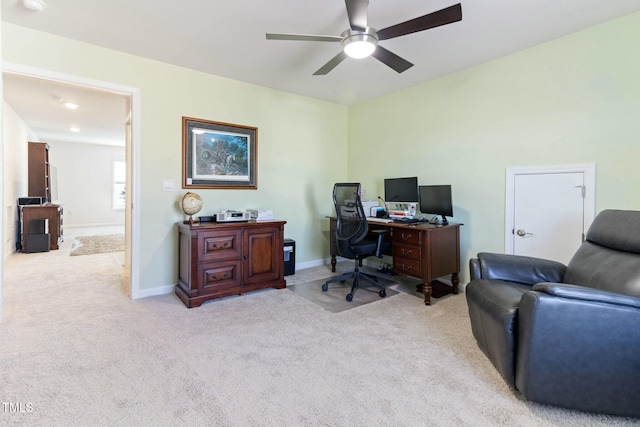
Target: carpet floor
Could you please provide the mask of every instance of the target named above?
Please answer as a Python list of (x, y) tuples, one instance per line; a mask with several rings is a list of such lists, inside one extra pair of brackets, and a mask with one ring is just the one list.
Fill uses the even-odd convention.
[[(16, 254), (5, 262), (3, 322), (0, 327), (0, 425), (25, 426), (492, 426), (638, 426), (638, 420), (582, 413), (523, 401), (503, 380), (472, 339), (464, 295), (446, 295), (426, 307), (420, 294), (400, 291), (401, 283), (390, 286), (399, 293), (335, 313), (288, 289), (269, 289), (208, 302), (197, 308), (187, 309), (173, 293), (130, 301), (122, 287), (122, 252), (70, 258), (63, 250), (32, 254)], [(289, 285), (314, 281), (334, 275), (324, 265), (286, 278)]]

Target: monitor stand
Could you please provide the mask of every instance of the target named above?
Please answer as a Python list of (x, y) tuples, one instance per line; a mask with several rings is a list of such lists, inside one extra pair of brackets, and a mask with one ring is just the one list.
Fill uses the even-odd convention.
[(449, 223), (445, 216), (443, 215), (441, 215), (442, 221), (441, 219), (441, 224), (444, 225), (448, 225)]

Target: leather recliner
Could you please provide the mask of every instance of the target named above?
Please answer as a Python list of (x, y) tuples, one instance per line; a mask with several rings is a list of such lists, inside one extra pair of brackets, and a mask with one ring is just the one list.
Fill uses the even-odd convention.
[(503, 254), (479, 253), (477, 259), (470, 259), (471, 280), (465, 290), (473, 334), (479, 346), (509, 384), (530, 401), (591, 412), (640, 417), (640, 211), (605, 210), (598, 214), (588, 231), (584, 242), (566, 266), (558, 262), (536, 258)]

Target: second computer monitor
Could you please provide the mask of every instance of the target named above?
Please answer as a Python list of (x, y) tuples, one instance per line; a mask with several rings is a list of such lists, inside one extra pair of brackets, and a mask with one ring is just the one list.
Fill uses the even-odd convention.
[(402, 204), (415, 203), (419, 203), (418, 182), (417, 177), (407, 177), (405, 178), (390, 178), (384, 179), (385, 202)]
[(442, 224), (447, 224), (446, 216), (453, 217), (453, 211), (451, 189), (451, 185), (428, 185), (428, 186), (419, 186), (420, 204), (420, 209), (421, 213), (425, 214), (427, 213), (442, 216)]

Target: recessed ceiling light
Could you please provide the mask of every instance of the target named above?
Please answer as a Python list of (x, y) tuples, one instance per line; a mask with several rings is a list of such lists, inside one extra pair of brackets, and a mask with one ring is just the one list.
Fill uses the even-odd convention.
[(80, 130), (79, 128), (75, 127), (70, 127), (69, 131), (70, 130), (72, 132), (79, 132)]
[(71, 109), (73, 110), (78, 108), (79, 106), (80, 105), (70, 102), (65, 102), (64, 105), (66, 108)]
[(47, 6), (44, 0), (23, 0), (23, 4), (26, 9), (32, 10), (41, 12), (45, 10)]

